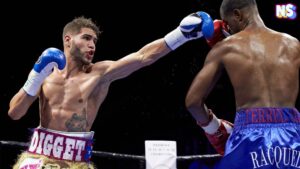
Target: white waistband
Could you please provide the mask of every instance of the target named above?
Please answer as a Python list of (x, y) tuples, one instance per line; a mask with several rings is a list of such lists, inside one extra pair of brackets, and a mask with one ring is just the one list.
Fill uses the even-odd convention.
[(40, 126), (36, 128), (38, 128), (39, 129), (50, 132), (58, 134), (60, 134), (71, 137), (78, 137), (88, 139), (92, 139), (94, 135), (94, 131), (86, 132), (71, 132), (61, 131), (55, 130), (44, 128)]

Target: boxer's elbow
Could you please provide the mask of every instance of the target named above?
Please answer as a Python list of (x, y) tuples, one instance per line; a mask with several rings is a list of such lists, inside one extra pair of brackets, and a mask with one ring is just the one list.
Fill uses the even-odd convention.
[(203, 121), (204, 116), (203, 116), (205, 112), (205, 108), (204, 99), (198, 99), (187, 97), (185, 101), (185, 104), (187, 109), (192, 116), (196, 121)]
[(199, 108), (200, 110), (203, 104), (204, 106), (204, 100), (202, 99), (195, 98), (194, 96), (188, 95), (187, 96), (185, 100), (185, 105), (188, 110), (188, 111), (192, 113), (199, 110)]
[(22, 114), (20, 113), (21, 112), (16, 109), (14, 109), (10, 108), (8, 112), (8, 116), (13, 120), (19, 120), (22, 116)]
[(139, 59), (140, 63), (142, 66), (143, 67), (148, 66), (154, 63), (155, 61), (156, 63), (157, 57), (154, 56), (156, 55), (149, 53), (140, 53), (139, 55)]

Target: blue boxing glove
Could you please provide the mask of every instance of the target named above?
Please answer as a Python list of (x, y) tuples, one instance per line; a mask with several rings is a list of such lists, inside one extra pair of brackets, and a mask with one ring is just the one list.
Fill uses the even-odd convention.
[(31, 71), (27, 80), (23, 87), (23, 88), (27, 94), (31, 96), (35, 96), (39, 90), (41, 85), (46, 77), (52, 73), (54, 67), (56, 67), (61, 70), (65, 68), (66, 63), (66, 59), (64, 54), (61, 50), (54, 48), (47, 48), (41, 55)]
[(213, 35), (214, 31), (214, 26), (212, 18), (207, 13), (200, 11), (199, 12), (191, 14), (187, 16), (181, 21), (179, 26), (174, 30), (166, 35), (164, 39), (169, 48), (173, 50), (190, 40), (201, 38), (203, 35), (206, 39), (210, 39)]

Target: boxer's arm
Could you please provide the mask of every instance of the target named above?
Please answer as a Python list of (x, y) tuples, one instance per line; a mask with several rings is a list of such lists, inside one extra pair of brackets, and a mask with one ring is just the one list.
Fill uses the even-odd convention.
[[(171, 50), (166, 44), (164, 40), (165, 39), (158, 39), (148, 44), (135, 53), (132, 53), (116, 61), (112, 61), (106, 62), (107, 67), (103, 74), (102, 80), (112, 82), (112, 81), (126, 77), (137, 70), (153, 63), (170, 52)], [(98, 63), (94, 64), (97, 68)], [(100, 62), (99, 66), (101, 67), (102, 64)]]
[(37, 98), (39, 96), (31, 96), (26, 93), (23, 89), (20, 89), (19, 92), (17, 92), (11, 100), (9, 104), (9, 109), (8, 114), (13, 120), (17, 120), (24, 116), (29, 108), (32, 104)]
[(213, 88), (220, 76), (223, 68), (221, 58), (219, 46), (211, 49), (205, 60), (203, 67), (193, 80), (191, 85), (186, 96), (186, 105), (189, 111), (192, 115), (194, 119), (200, 123), (206, 124), (209, 120), (209, 113), (204, 103), (206, 98)]
[(104, 74), (103, 80), (104, 78), (108, 81), (113, 81), (127, 76), (143, 67), (150, 65), (169, 53), (170, 51), (174, 50), (183, 44), (190, 40), (199, 38), (203, 36), (208, 37), (212, 36), (213, 30), (213, 22), (209, 15), (203, 12), (198, 12), (188, 16), (183, 19), (177, 28), (169, 33), (163, 38), (154, 41), (146, 45), (136, 52), (128, 55), (115, 62), (111, 62)]
[(27, 111), (30, 106), (36, 99), (38, 95), (38, 93), (45, 78), (52, 73), (54, 67), (56, 67), (61, 70), (65, 67), (66, 61), (66, 59), (63, 52), (58, 49), (54, 48), (49, 48), (43, 51), (43, 52), (36, 63), (35, 63), (33, 68), (30, 73), (26, 82), (20, 91), (16, 94), (14, 96), (10, 101), (8, 114), (12, 119), (17, 120), (19, 119), (26, 114)]
[(299, 69), (300, 69), (300, 41), (298, 39), (294, 38), (293, 42), (294, 40), (296, 54), (295, 55), (299, 57), (296, 57), (296, 63)]
[(217, 151), (219, 153), (223, 155), (224, 154), (225, 146), (227, 140), (232, 129), (232, 124), (224, 120), (218, 119), (212, 112), (212, 111), (207, 108), (204, 103), (206, 98), (212, 89), (219, 78), (222, 68), (223, 70), (221, 55), (219, 54), (224, 54), (225, 49), (221, 45), (212, 49), (209, 53), (206, 59), (203, 67), (201, 71), (197, 75), (193, 81), (191, 86), (186, 97), (186, 105), (188, 109), (199, 126), (201, 126), (204, 130), (208, 139), (213, 146)]

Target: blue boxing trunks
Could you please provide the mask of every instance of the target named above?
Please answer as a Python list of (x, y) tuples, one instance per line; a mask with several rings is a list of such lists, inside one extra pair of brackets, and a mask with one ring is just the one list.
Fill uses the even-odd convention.
[(233, 132), (226, 143), (225, 154), (216, 167), (218, 169), (300, 169), (300, 114), (296, 108), (250, 108), (248, 109), (241, 109), (236, 114)]

